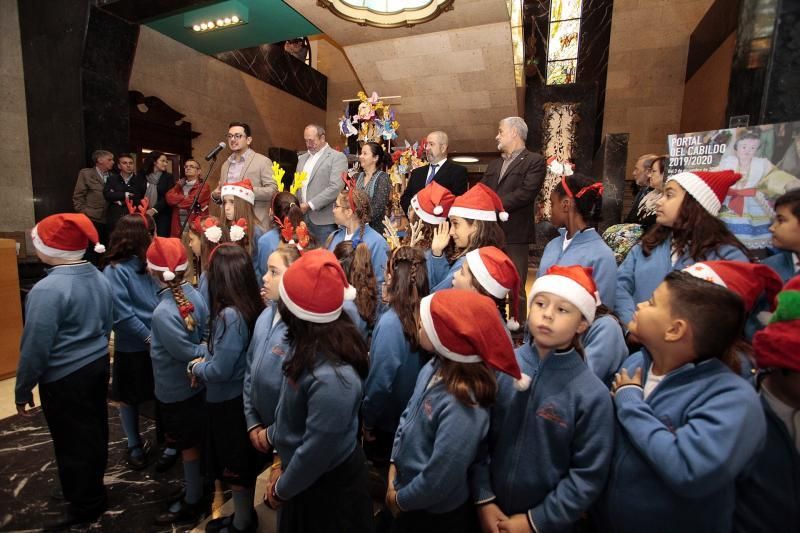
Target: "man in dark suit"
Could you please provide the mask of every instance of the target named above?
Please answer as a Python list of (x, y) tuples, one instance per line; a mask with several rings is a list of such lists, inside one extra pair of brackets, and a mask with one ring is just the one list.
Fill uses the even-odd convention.
[(426, 137), (426, 158), (429, 164), (413, 170), (409, 178), (407, 186), (400, 200), (403, 211), (407, 214), (411, 199), (431, 181), (435, 181), (448, 189), (455, 195), (460, 195), (467, 191), (468, 183), (468, 177), (466, 168), (447, 159), (448, 137), (446, 133), (441, 131), (433, 131)]
[(107, 214), (107, 229), (109, 236), (113, 231), (118, 220), (129, 212), (125, 201), (127, 197), (134, 205), (138, 205), (145, 193), (147, 183), (140, 179), (141, 177), (134, 172), (135, 165), (133, 157), (129, 154), (123, 153), (117, 157), (118, 173), (111, 174), (106, 181), (103, 192), (105, 198), (108, 203)]
[(502, 157), (489, 164), (482, 180), (485, 185), (496, 191), (510, 217), (506, 222), (500, 222), (506, 238), (506, 251), (516, 267), (520, 277), (520, 285), (518, 307), (520, 324), (525, 322), (527, 314), (526, 289), (529, 244), (535, 242), (534, 212), (536, 199), (544, 182), (546, 167), (545, 161), (542, 155), (528, 151), (525, 146), (529, 128), (521, 117), (509, 117), (500, 121), (496, 140)]

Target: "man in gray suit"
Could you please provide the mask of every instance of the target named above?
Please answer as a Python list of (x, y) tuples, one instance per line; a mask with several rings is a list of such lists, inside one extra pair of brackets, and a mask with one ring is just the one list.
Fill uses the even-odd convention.
[[(107, 211), (108, 205), (103, 193), (106, 182), (110, 176), (114, 163), (114, 154), (105, 150), (95, 150), (92, 155), (94, 167), (80, 170), (75, 186), (72, 199), (74, 211), (85, 214), (91, 221), (97, 230), (100, 242), (107, 244)], [(99, 258), (91, 244), (84, 257), (95, 265)]]
[(326, 239), (337, 227), (334, 222), (333, 207), (337, 197), (344, 185), (342, 174), (347, 171), (347, 159), (344, 154), (331, 148), (325, 140), (325, 130), (321, 125), (311, 124), (304, 129), (304, 136), (307, 152), (299, 154), (297, 172), (306, 172), (308, 177), (297, 195), (301, 202), (300, 208), (303, 212), (310, 231), (320, 245), (324, 245)]

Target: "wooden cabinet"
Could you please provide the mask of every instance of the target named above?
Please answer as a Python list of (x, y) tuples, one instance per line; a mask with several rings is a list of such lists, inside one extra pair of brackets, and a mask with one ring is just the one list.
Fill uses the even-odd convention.
[(3, 302), (0, 306), (0, 379), (5, 379), (15, 375), (19, 357), (19, 348), (22, 331), (22, 313), (20, 297), (20, 287), (18, 274), (16, 250), (16, 241), (9, 239), (0, 239), (0, 302)]

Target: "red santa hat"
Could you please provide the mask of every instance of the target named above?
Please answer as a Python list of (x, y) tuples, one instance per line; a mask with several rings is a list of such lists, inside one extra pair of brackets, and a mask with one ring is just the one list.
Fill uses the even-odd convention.
[(590, 325), (594, 320), (597, 306), (601, 304), (599, 293), (592, 275), (593, 271), (592, 267), (586, 267), (579, 265), (565, 266), (555, 265), (550, 267), (544, 276), (538, 278), (534, 283), (528, 299), (529, 308), (535, 296), (540, 293), (550, 293), (565, 299), (578, 308)]
[(492, 189), (481, 183), (478, 183), (472, 187), (464, 194), (456, 198), (449, 212), (449, 216), (458, 216), (463, 218), (472, 220), (497, 221), (507, 221), (509, 216), (505, 210), (499, 197)]
[(156, 236), (151, 243), (147, 250), (146, 256), (148, 268), (153, 271), (161, 272), (164, 281), (172, 281), (176, 276), (175, 272), (185, 271), (188, 267), (188, 262), (186, 250), (181, 240), (177, 238), (167, 238)]
[(513, 377), (517, 390), (526, 390), (530, 385), (530, 377), (521, 373), (511, 341), (502, 323), (494, 301), (484, 295), (456, 289), (444, 289), (422, 299), (420, 303), (420, 315), (421, 323), (436, 352), (440, 356), (459, 363), (475, 363), (484, 362), (491, 367)]
[(31, 237), (35, 248), (41, 253), (51, 257), (69, 260), (81, 260), (90, 242), (95, 243), (94, 249), (95, 253), (105, 253), (105, 247), (98, 242), (99, 238), (96, 230), (90, 219), (82, 213), (62, 213), (49, 216), (38, 223), (31, 231)]
[(315, 249), (305, 253), (284, 272), (279, 284), (279, 293), (282, 301), (295, 316), (303, 320), (316, 323), (329, 323), (337, 319), (342, 311), (344, 300), (354, 300), (356, 295), (356, 289), (350, 285), (342, 268), (332, 252), (322, 249)]
[(770, 312), (774, 307), (775, 297), (781, 289), (783, 282), (779, 275), (769, 266), (762, 264), (737, 261), (716, 260), (699, 262), (685, 268), (683, 270), (694, 276), (726, 288), (738, 294), (742, 298), (748, 313), (752, 310), (758, 299), (763, 293), (770, 306)]
[(723, 170), (721, 171), (703, 171), (683, 172), (669, 177), (665, 182), (675, 181), (705, 209), (713, 216), (717, 216), (730, 187), (743, 176), (731, 170)]
[(520, 278), (515, 266), (509, 257), (497, 247), (489, 246), (476, 249), (469, 252), (465, 256), (472, 275), (485, 290), (495, 298), (503, 299), (511, 292), (511, 318), (507, 320), (507, 325), (510, 330), (515, 331), (519, 329), (517, 300), (519, 295)]
[(221, 196), (223, 197), (229, 195), (235, 196), (243, 199), (252, 205), (255, 203), (255, 195), (252, 184), (248, 178), (241, 181), (224, 184), (221, 188)]
[(753, 338), (753, 346), (757, 365), (761, 368), (780, 368), (800, 373), (800, 275), (789, 280), (777, 296), (777, 306), (769, 324), (763, 329), (757, 332)]
[(432, 181), (414, 196), (411, 200), (410, 204), (417, 215), (420, 219), (429, 224), (437, 225), (446, 221), (451, 207), (456, 198), (454, 194), (448, 189), (435, 181)]

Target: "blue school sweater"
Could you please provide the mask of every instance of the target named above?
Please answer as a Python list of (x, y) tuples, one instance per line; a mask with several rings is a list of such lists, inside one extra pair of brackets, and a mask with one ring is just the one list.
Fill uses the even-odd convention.
[(159, 302), (158, 293), (159, 287), (155, 279), (146, 272), (142, 272), (142, 264), (138, 257), (133, 256), (128, 260), (104, 267), (103, 274), (109, 282), (112, 290), (114, 324), (113, 329), (115, 334), (114, 341), (116, 350), (123, 352), (137, 352), (149, 350), (149, 345), (146, 341), (150, 338), (150, 325), (153, 311)]
[(399, 507), (405, 511), (423, 510), (431, 513), (440, 514), (454, 510), (466, 502), (469, 497), (467, 481), (467, 472), (477, 455), (479, 446), (486, 437), (489, 427), (489, 409), (481, 406), (469, 407), (464, 405), (447, 391), (445, 385), (436, 374), (439, 367), (438, 361), (434, 358), (422, 368), (418, 376), (414, 392), (400, 419), (393, 445), (391, 460), (398, 471), (394, 482)]
[[(697, 262), (685, 253), (679, 257), (677, 262), (673, 265), (671, 255), (671, 238), (667, 238), (664, 242), (657, 246), (647, 258), (643, 255), (641, 243), (634, 246), (618, 269), (615, 310), (623, 325), (627, 325), (631, 320), (637, 304), (649, 299), (654, 291), (670, 271), (682, 269)], [(744, 253), (739, 249), (729, 245), (722, 245), (717, 252), (709, 251), (705, 260), (732, 260), (750, 262)]]
[(258, 278), (259, 286), (262, 286), (262, 278), (265, 274), (267, 270), (266, 266), (270, 255), (277, 249), (281, 241), (280, 232), (280, 227), (275, 227), (263, 234), (259, 239), (257, 243), (257, 256), (256, 274)]
[[(384, 281), (385, 277), (385, 271), (389, 256), (389, 247), (384, 237), (368, 225), (364, 225), (364, 229), (363, 242), (367, 245), (370, 251), (373, 269), (376, 277), (377, 285), (380, 288)], [(333, 251), (338, 244), (344, 241), (346, 230), (341, 227), (331, 234), (331, 239), (327, 249)], [(356, 237), (360, 235), (361, 231), (359, 228), (355, 233)]]
[(375, 428), (391, 434), (395, 433), (401, 415), (413, 393), (418, 375), (423, 363), (421, 353), (412, 349), (404, 334), (400, 320), (396, 312), (390, 306), (377, 322), (372, 338), (370, 349), (370, 369), (365, 385), (365, 393), (361, 410), (365, 427), (371, 429)]
[(782, 533), (794, 533), (800, 531), (800, 456), (794, 442), (785, 425), (772, 409), (766, 399), (762, 395), (761, 402), (766, 418), (766, 443), (763, 449), (756, 455), (751, 469), (747, 474), (740, 477), (736, 484), (736, 504), (734, 516), (734, 531), (744, 533), (759, 532)]
[(448, 261), (444, 253), (438, 257), (434, 256), (430, 250), (426, 250), (425, 254), (429, 285), (431, 294), (440, 290), (453, 287), (453, 279), (456, 272), (460, 270), (465, 259), (465, 255), (462, 255), (455, 260), (452, 265)]
[(281, 458), (283, 472), (276, 486), (276, 491), (281, 499), (290, 499), (307, 489), (320, 477), (338, 466), (350, 456), (357, 446), (358, 430), (358, 412), (363, 390), (362, 380), (352, 366), (343, 364), (333, 364), (319, 355), (313, 372), (304, 372), (295, 383), (287, 378), (282, 389), (275, 416), (275, 421), (267, 430), (268, 438)]
[(614, 375), (627, 357), (629, 353), (622, 328), (618, 321), (612, 315), (602, 315), (595, 320), (583, 335), (581, 341), (585, 352), (587, 365), (598, 378), (609, 388), (613, 380)]
[(113, 315), (112, 291), (108, 280), (88, 261), (48, 268), (46, 277), (35, 284), (27, 296), (25, 304), (25, 321), (20, 348), (20, 357), (16, 374), (15, 403), (28, 403), (33, 400), (32, 389), (39, 383), (49, 383), (65, 377), (92, 362), (107, 355)]
[(263, 311), (257, 321), (247, 354), (248, 363), (244, 379), (244, 408), (248, 431), (257, 426), (269, 427), (274, 421), (281, 388), (284, 378), (282, 366), (291, 351), (286, 340), (287, 327), (277, 312), (276, 306), (272, 305)]
[(197, 324), (192, 332), (187, 330), (170, 289), (164, 288), (159, 293), (160, 301), (153, 314), (151, 327), (152, 331), (151, 352), (155, 386), (155, 397), (163, 403), (174, 403), (185, 400), (197, 393), (198, 389), (193, 389), (186, 369), (189, 362), (202, 355), (199, 345), (207, 332), (209, 313), (205, 302), (199, 292), (185, 281), (181, 286), (186, 297), (194, 306), (193, 316)]
[(785, 284), (788, 280), (798, 274), (793, 259), (792, 252), (785, 250), (780, 250), (777, 254), (767, 257), (762, 262), (776, 271)]
[[(614, 398), (617, 420), (616, 444), (608, 483), (596, 506), (598, 529), (605, 532), (672, 532), (693, 531), (713, 533), (731, 532), (735, 502), (735, 480), (744, 470), (764, 443), (766, 429), (763, 410), (753, 387), (715, 358), (697, 364), (688, 363), (665, 376), (645, 401), (641, 387), (629, 386), (619, 389)], [(652, 360), (645, 349), (629, 357), (623, 364), (631, 376), (640, 367), (645, 382)]]
[(213, 340), (213, 354), (209, 352), (207, 344), (201, 344), (196, 351), (205, 360), (194, 365), (192, 371), (206, 386), (206, 401), (213, 403), (219, 403), (242, 396), (245, 370), (247, 362), (246, 354), (250, 339), (250, 333), (246, 322), (240, 312), (232, 307), (225, 307), (214, 322), (214, 330), (210, 332)]
[[(370, 332), (368, 324), (361, 316), (354, 301), (350, 300), (345, 300), (343, 304), (343, 310), (355, 325), (362, 337), (365, 343), (368, 342)], [(376, 307), (376, 314), (378, 310)]]
[(495, 502), (506, 515), (524, 513), (539, 532), (568, 531), (597, 498), (606, 482), (614, 444), (614, 416), (612, 403), (606, 387), (589, 369), (575, 349), (554, 353), (541, 360), (535, 346), (526, 343), (515, 350), (521, 371), (532, 378), (531, 388), (524, 391), (515, 390), (513, 377), (498, 373), (498, 396), (491, 412), (491, 427), (488, 440), (488, 457), (476, 463), (470, 473), (475, 503)]
[(197, 290), (205, 302), (207, 307), (210, 307), (211, 303), (210, 302), (209, 289), (207, 272), (202, 272), (199, 278)]
[(594, 228), (588, 228), (583, 231), (576, 233), (566, 250), (562, 249), (566, 237), (567, 229), (562, 227), (558, 230), (560, 235), (549, 242), (544, 250), (537, 273), (537, 278), (543, 276), (551, 266), (556, 265), (566, 266), (573, 265), (580, 265), (593, 268), (593, 278), (597, 286), (601, 301), (608, 308), (613, 311), (615, 306), (615, 296), (617, 281), (617, 264), (613, 252)]

